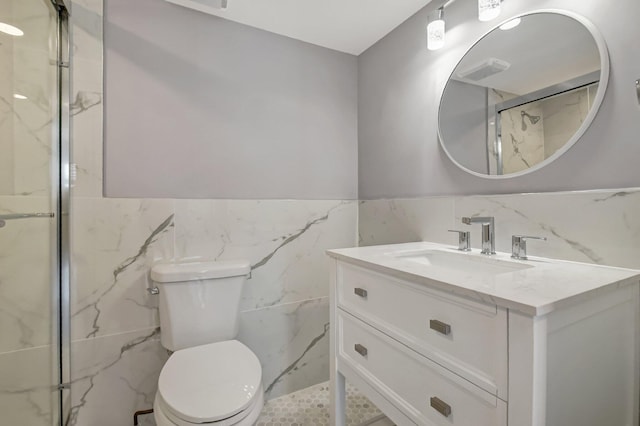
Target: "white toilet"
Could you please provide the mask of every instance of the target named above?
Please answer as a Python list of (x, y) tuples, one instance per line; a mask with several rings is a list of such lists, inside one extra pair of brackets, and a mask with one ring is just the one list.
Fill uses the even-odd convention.
[(234, 339), (238, 332), (238, 313), (242, 288), (250, 271), (250, 263), (246, 261), (181, 261), (169, 263), (161, 263), (152, 267), (151, 276), (159, 291), (159, 307), (161, 330), (161, 344), (173, 352), (160, 373), (157, 393), (154, 402), (154, 416), (158, 426), (189, 426), (203, 424), (218, 426), (249, 426), (255, 423), (264, 405), (261, 366), (257, 357), (249, 348)]

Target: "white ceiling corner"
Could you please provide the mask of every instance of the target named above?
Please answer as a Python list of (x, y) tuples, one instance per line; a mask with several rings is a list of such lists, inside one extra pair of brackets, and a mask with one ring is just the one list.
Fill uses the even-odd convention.
[[(240, 23), (313, 44), (355, 55), (359, 55), (432, 0), (229, 0), (227, 9), (209, 8), (199, 8), (201, 11)], [(168, 0), (176, 3), (180, 1)]]

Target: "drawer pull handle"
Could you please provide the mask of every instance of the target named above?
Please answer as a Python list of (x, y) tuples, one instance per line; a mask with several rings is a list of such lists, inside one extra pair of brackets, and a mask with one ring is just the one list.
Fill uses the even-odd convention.
[(436, 397), (431, 397), (430, 400), (430, 404), (432, 408), (433, 408), (441, 414), (446, 417), (450, 416), (452, 411), (451, 406), (446, 403), (440, 399)]
[(450, 325), (440, 321), (436, 320), (430, 320), (430, 328), (440, 333), (445, 335), (449, 335), (451, 332), (451, 327)]
[(367, 294), (367, 290), (360, 288), (355, 288), (354, 291), (355, 294), (363, 298), (366, 298), (368, 293)]
[(368, 352), (367, 348), (360, 344), (355, 344), (354, 348), (356, 352), (358, 352), (361, 356), (366, 357), (368, 353)]

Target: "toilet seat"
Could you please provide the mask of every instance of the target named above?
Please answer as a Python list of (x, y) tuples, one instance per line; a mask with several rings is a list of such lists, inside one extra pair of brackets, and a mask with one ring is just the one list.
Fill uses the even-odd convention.
[(262, 398), (261, 367), (257, 358), (249, 348), (234, 339), (180, 350), (172, 354), (160, 373), (156, 402), (160, 409), (173, 423), (189, 425), (207, 423), (213, 423), (217, 425), (235, 424), (248, 415)]
[[(261, 388), (252, 405), (244, 411), (232, 417), (211, 423), (207, 423), (204, 425), (217, 426), (254, 426), (262, 410), (264, 403), (264, 394)], [(201, 424), (187, 422), (172, 415), (167, 409), (159, 394), (156, 394), (154, 405), (154, 417), (157, 426), (197, 426)]]

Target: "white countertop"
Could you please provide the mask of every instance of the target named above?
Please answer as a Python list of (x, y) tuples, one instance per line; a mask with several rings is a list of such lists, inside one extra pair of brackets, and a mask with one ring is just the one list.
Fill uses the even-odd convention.
[(640, 283), (640, 271), (635, 270), (551, 259), (531, 256), (527, 261), (512, 260), (509, 253), (499, 253), (490, 256), (491, 259), (535, 266), (491, 276), (472, 274), (435, 267), (409, 260), (400, 256), (404, 253), (425, 250), (439, 250), (451, 252), (463, 256), (473, 256), (482, 259), (489, 256), (480, 254), (476, 248), (471, 252), (460, 252), (455, 247), (429, 242), (412, 243), (361, 247), (331, 250), (327, 251), (328, 255), (339, 260), (444, 291), (514, 310), (533, 316), (544, 315), (564, 306), (578, 302), (612, 290), (619, 287)]

